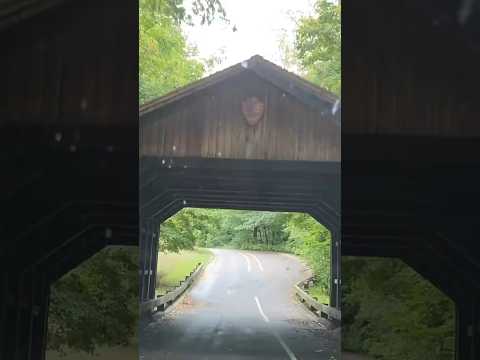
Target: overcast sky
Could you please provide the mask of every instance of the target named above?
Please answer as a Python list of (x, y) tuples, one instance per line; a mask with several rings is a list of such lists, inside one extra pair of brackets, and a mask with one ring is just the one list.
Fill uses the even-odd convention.
[[(218, 21), (209, 26), (185, 26), (184, 31), (189, 42), (196, 45), (199, 51), (199, 57), (208, 58), (213, 55), (219, 55), (223, 49), (225, 59), (223, 63), (214, 70), (220, 70), (249, 58), (257, 54), (277, 64), (282, 66), (278, 44), (282, 30), (286, 30), (293, 40), (295, 24), (291, 19), (291, 14), (295, 14), (296, 19), (301, 14), (309, 14), (313, 8), (313, 0), (221, 0), (231, 24)], [(237, 32), (231, 31), (235, 24)]]

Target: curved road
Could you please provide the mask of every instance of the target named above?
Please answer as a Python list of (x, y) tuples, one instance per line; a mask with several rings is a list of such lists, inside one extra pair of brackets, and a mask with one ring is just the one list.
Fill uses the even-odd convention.
[(307, 269), (293, 256), (275, 253), (214, 249), (215, 258), (185, 296), (163, 314), (155, 317), (154, 321), (141, 329), (139, 338), (140, 360), (148, 360), (239, 359), (271, 359), (304, 360), (311, 359), (324, 360), (339, 359), (334, 356), (340, 344), (339, 336), (329, 331), (308, 311), (297, 301), (293, 292), (293, 284), (308, 277)]

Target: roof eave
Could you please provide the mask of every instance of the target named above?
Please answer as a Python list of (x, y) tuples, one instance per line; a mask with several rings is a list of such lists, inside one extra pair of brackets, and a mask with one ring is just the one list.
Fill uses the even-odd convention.
[(158, 98), (141, 105), (139, 111), (140, 117), (193, 94), (198, 91), (205, 89), (221, 82), (231, 77), (239, 74), (245, 71), (252, 71), (257, 76), (279, 88), (300, 100), (303, 104), (316, 108), (320, 107), (323, 112), (330, 111), (339, 98), (334, 94), (309, 82), (306, 80), (272, 63), (257, 55), (249, 59), (178, 89)]

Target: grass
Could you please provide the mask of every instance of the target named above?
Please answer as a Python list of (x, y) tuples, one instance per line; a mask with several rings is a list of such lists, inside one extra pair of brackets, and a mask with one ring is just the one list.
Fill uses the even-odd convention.
[(139, 356), (138, 351), (138, 346), (134, 345), (129, 346), (121, 347), (101, 347), (96, 350), (94, 354), (89, 354), (84, 352), (70, 351), (67, 352), (66, 357), (61, 354), (53, 351), (46, 351), (46, 360), (97, 360), (101, 359), (108, 360), (125, 360), (138, 359)]
[(319, 287), (314, 285), (315, 286), (310, 287), (307, 291), (312, 297), (316, 297), (318, 299), (317, 301), (323, 304), (329, 304), (329, 296), (326, 294), (325, 294), (324, 290)]
[(206, 263), (213, 257), (212, 252), (207, 249), (199, 248), (192, 250), (183, 250), (178, 253), (159, 253), (157, 271), (157, 294), (163, 294), (170, 288), (178, 286), (180, 281), (185, 279), (196, 267), (199, 262)]
[(368, 360), (372, 359), (366, 356), (366, 355), (354, 353), (348, 352), (343, 352), (342, 350), (342, 360)]

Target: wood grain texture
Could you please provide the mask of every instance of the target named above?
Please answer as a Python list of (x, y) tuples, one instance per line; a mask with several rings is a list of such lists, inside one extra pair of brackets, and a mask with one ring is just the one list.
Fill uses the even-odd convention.
[[(134, 21), (122, 7), (114, 6), (111, 1), (104, 3), (90, 1), (84, 4), (62, 4), (57, 8), (26, 20), (23, 26), (13, 25), (0, 34), (0, 40), (6, 49), (0, 59), (0, 82), (2, 86), (0, 92), (0, 126), (24, 126), (33, 125), (70, 127), (90, 125), (100, 127), (108, 127), (119, 125), (137, 127), (137, 119), (135, 102), (124, 100), (138, 95), (138, 63), (132, 62), (130, 54), (138, 52), (138, 35), (129, 29), (138, 27), (138, 21)], [(62, 16), (56, 16), (61, 12)]]
[(455, 32), (455, 28), (444, 28), (414, 9), (413, 2), (406, 1), (390, 4), (377, 0), (342, 3), (342, 132), (352, 134), (379, 134), (465, 137), (480, 136), (480, 94), (478, 90), (480, 54), (469, 47)]
[[(247, 71), (231, 77), (217, 84), (189, 95), (140, 117), (143, 136), (140, 156), (179, 157), (194, 157), (240, 159), (286, 160), (340, 161), (340, 129), (333, 121), (330, 114), (307, 106), (294, 97), (251, 72)], [(258, 97), (265, 105), (264, 115), (256, 126), (250, 126), (242, 113), (241, 102), (250, 97)]]

